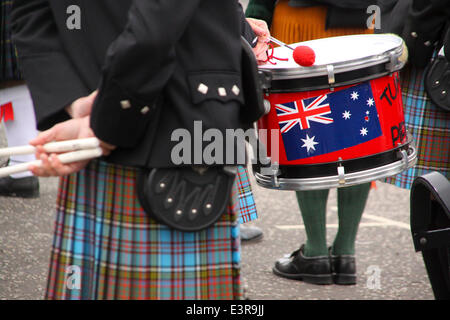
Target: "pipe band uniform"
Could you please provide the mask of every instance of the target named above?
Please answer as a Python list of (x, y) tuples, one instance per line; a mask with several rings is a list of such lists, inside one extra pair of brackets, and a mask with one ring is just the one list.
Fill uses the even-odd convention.
[[(13, 3), (12, 20), (13, 36), (24, 74), (34, 102), (38, 127), (42, 132), (33, 142), (33, 146), (52, 142), (53, 137), (62, 140), (97, 138), (104, 153), (96, 159), (64, 165), (48, 156), (34, 172), (44, 175), (66, 170), (71, 173), (60, 178), (58, 191), (55, 230), (45, 298), (90, 300), (103, 299), (241, 299), (243, 295), (241, 282), (239, 224), (256, 219), (257, 215), (245, 162), (240, 164), (235, 161), (230, 164), (233, 170), (227, 171), (227, 190), (210, 192), (217, 184), (202, 184), (202, 173), (206, 171), (211, 175), (225, 171), (224, 166), (201, 162), (193, 167), (196, 154), (190, 150), (191, 158), (181, 165), (173, 163), (170, 153), (177, 142), (170, 139), (176, 129), (187, 130), (192, 136), (195, 121), (201, 121), (205, 130), (215, 129), (221, 132), (251, 127), (260, 100), (258, 86), (242, 78), (258, 73), (255, 54), (244, 56), (243, 37), (250, 43), (256, 36), (237, 1), (202, 0), (184, 1), (125, 0), (121, 1), (17, 0)], [(138, 196), (142, 191), (137, 181), (151, 172), (158, 172), (151, 186), (159, 198), (149, 199), (152, 205), (161, 199), (161, 211), (173, 217), (175, 224), (218, 209), (217, 219), (197, 230), (179, 230), (154, 217)], [(71, 266), (78, 266), (82, 272), (77, 285), (70, 290), (65, 284), (71, 275), (65, 272)], [(221, 196), (220, 206), (216, 205), (214, 195)], [(192, 189), (191, 181), (198, 183)]]

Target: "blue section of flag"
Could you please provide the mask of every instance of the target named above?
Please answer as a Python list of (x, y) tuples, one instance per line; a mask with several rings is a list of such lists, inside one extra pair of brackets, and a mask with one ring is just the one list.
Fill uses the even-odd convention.
[(382, 132), (376, 107), (370, 83), (366, 82), (337, 92), (332, 92), (326, 95), (280, 104), (275, 106), (286, 153), (288, 160), (296, 160), (325, 154), (358, 145), (381, 136)]

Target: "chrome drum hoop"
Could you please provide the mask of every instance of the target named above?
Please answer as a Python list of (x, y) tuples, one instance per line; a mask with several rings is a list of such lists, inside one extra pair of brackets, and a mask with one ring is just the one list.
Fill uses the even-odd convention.
[(297, 191), (326, 189), (344, 187), (366, 183), (398, 174), (414, 166), (417, 161), (417, 148), (412, 140), (408, 146), (408, 150), (400, 150), (402, 159), (386, 165), (374, 168), (346, 174), (343, 166), (337, 167), (338, 174), (333, 176), (320, 177), (316, 178), (279, 178), (272, 176), (263, 175), (257, 172), (254, 173), (256, 181), (260, 186), (271, 189), (282, 190), (292, 190)]

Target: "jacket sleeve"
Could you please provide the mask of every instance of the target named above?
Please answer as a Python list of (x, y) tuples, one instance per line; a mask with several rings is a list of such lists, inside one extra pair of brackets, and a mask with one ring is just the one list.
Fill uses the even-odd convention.
[(13, 39), (18, 51), (21, 68), (32, 95), (36, 113), (38, 129), (43, 130), (48, 128), (61, 121), (68, 119), (69, 115), (63, 109), (79, 97), (86, 96), (89, 92), (79, 77), (73, 65), (67, 58), (59, 41), (58, 33), (48, 1), (42, 0), (15, 0), (13, 4), (12, 17), (12, 25)]
[(239, 3), (237, 7), (238, 9), (238, 13), (240, 17), (241, 23), (241, 34), (245, 39), (253, 48), (258, 43), (253, 41), (256, 39), (256, 35), (247, 21), (241, 4)]
[(151, 118), (154, 103), (173, 73), (176, 66), (175, 60), (176, 56), (175, 47), (195, 12), (201, 0), (180, 1), (176, 0), (153, 1), (143, 0), (134, 0), (128, 14), (128, 21), (124, 30), (110, 46), (108, 50), (98, 94), (91, 115), (91, 126), (97, 136), (104, 141), (120, 147), (134, 147), (143, 135)]
[(402, 36), (409, 50), (409, 61), (414, 65), (418, 67), (425, 67), (428, 63), (437, 45), (442, 40), (446, 22), (449, 18), (448, 0), (414, 0), (409, 13)]
[(277, 0), (250, 0), (250, 1), (246, 9), (245, 14), (247, 17), (259, 19), (266, 21), (266, 22), (269, 27), (270, 28), (272, 21), (273, 14), (276, 1)]

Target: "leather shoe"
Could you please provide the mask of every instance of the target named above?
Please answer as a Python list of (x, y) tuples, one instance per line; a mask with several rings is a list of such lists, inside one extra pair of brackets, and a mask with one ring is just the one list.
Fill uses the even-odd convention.
[(240, 225), (240, 238), (242, 242), (246, 242), (247, 243), (251, 241), (257, 241), (263, 238), (263, 232), (260, 228), (256, 227), (255, 227)]
[(38, 178), (34, 176), (30, 176), (21, 178), (14, 178), (7, 176), (9, 177), (0, 178), (0, 196), (14, 197), (31, 198), (35, 198), (39, 197), (39, 182)]
[(336, 255), (338, 256), (332, 254), (332, 250), (333, 249), (329, 248), (329, 256), (330, 256), (332, 272), (333, 276), (333, 280), (335, 284), (344, 285), (352, 285), (356, 284), (357, 280), (356, 269), (356, 260), (354, 255)]
[(330, 260), (328, 256), (305, 257), (303, 253), (304, 251), (304, 244), (301, 248), (295, 251), (289, 256), (279, 259), (275, 264), (273, 271), (276, 275), (290, 279), (299, 280), (309, 283), (325, 285), (333, 283), (332, 273), (331, 272)]

